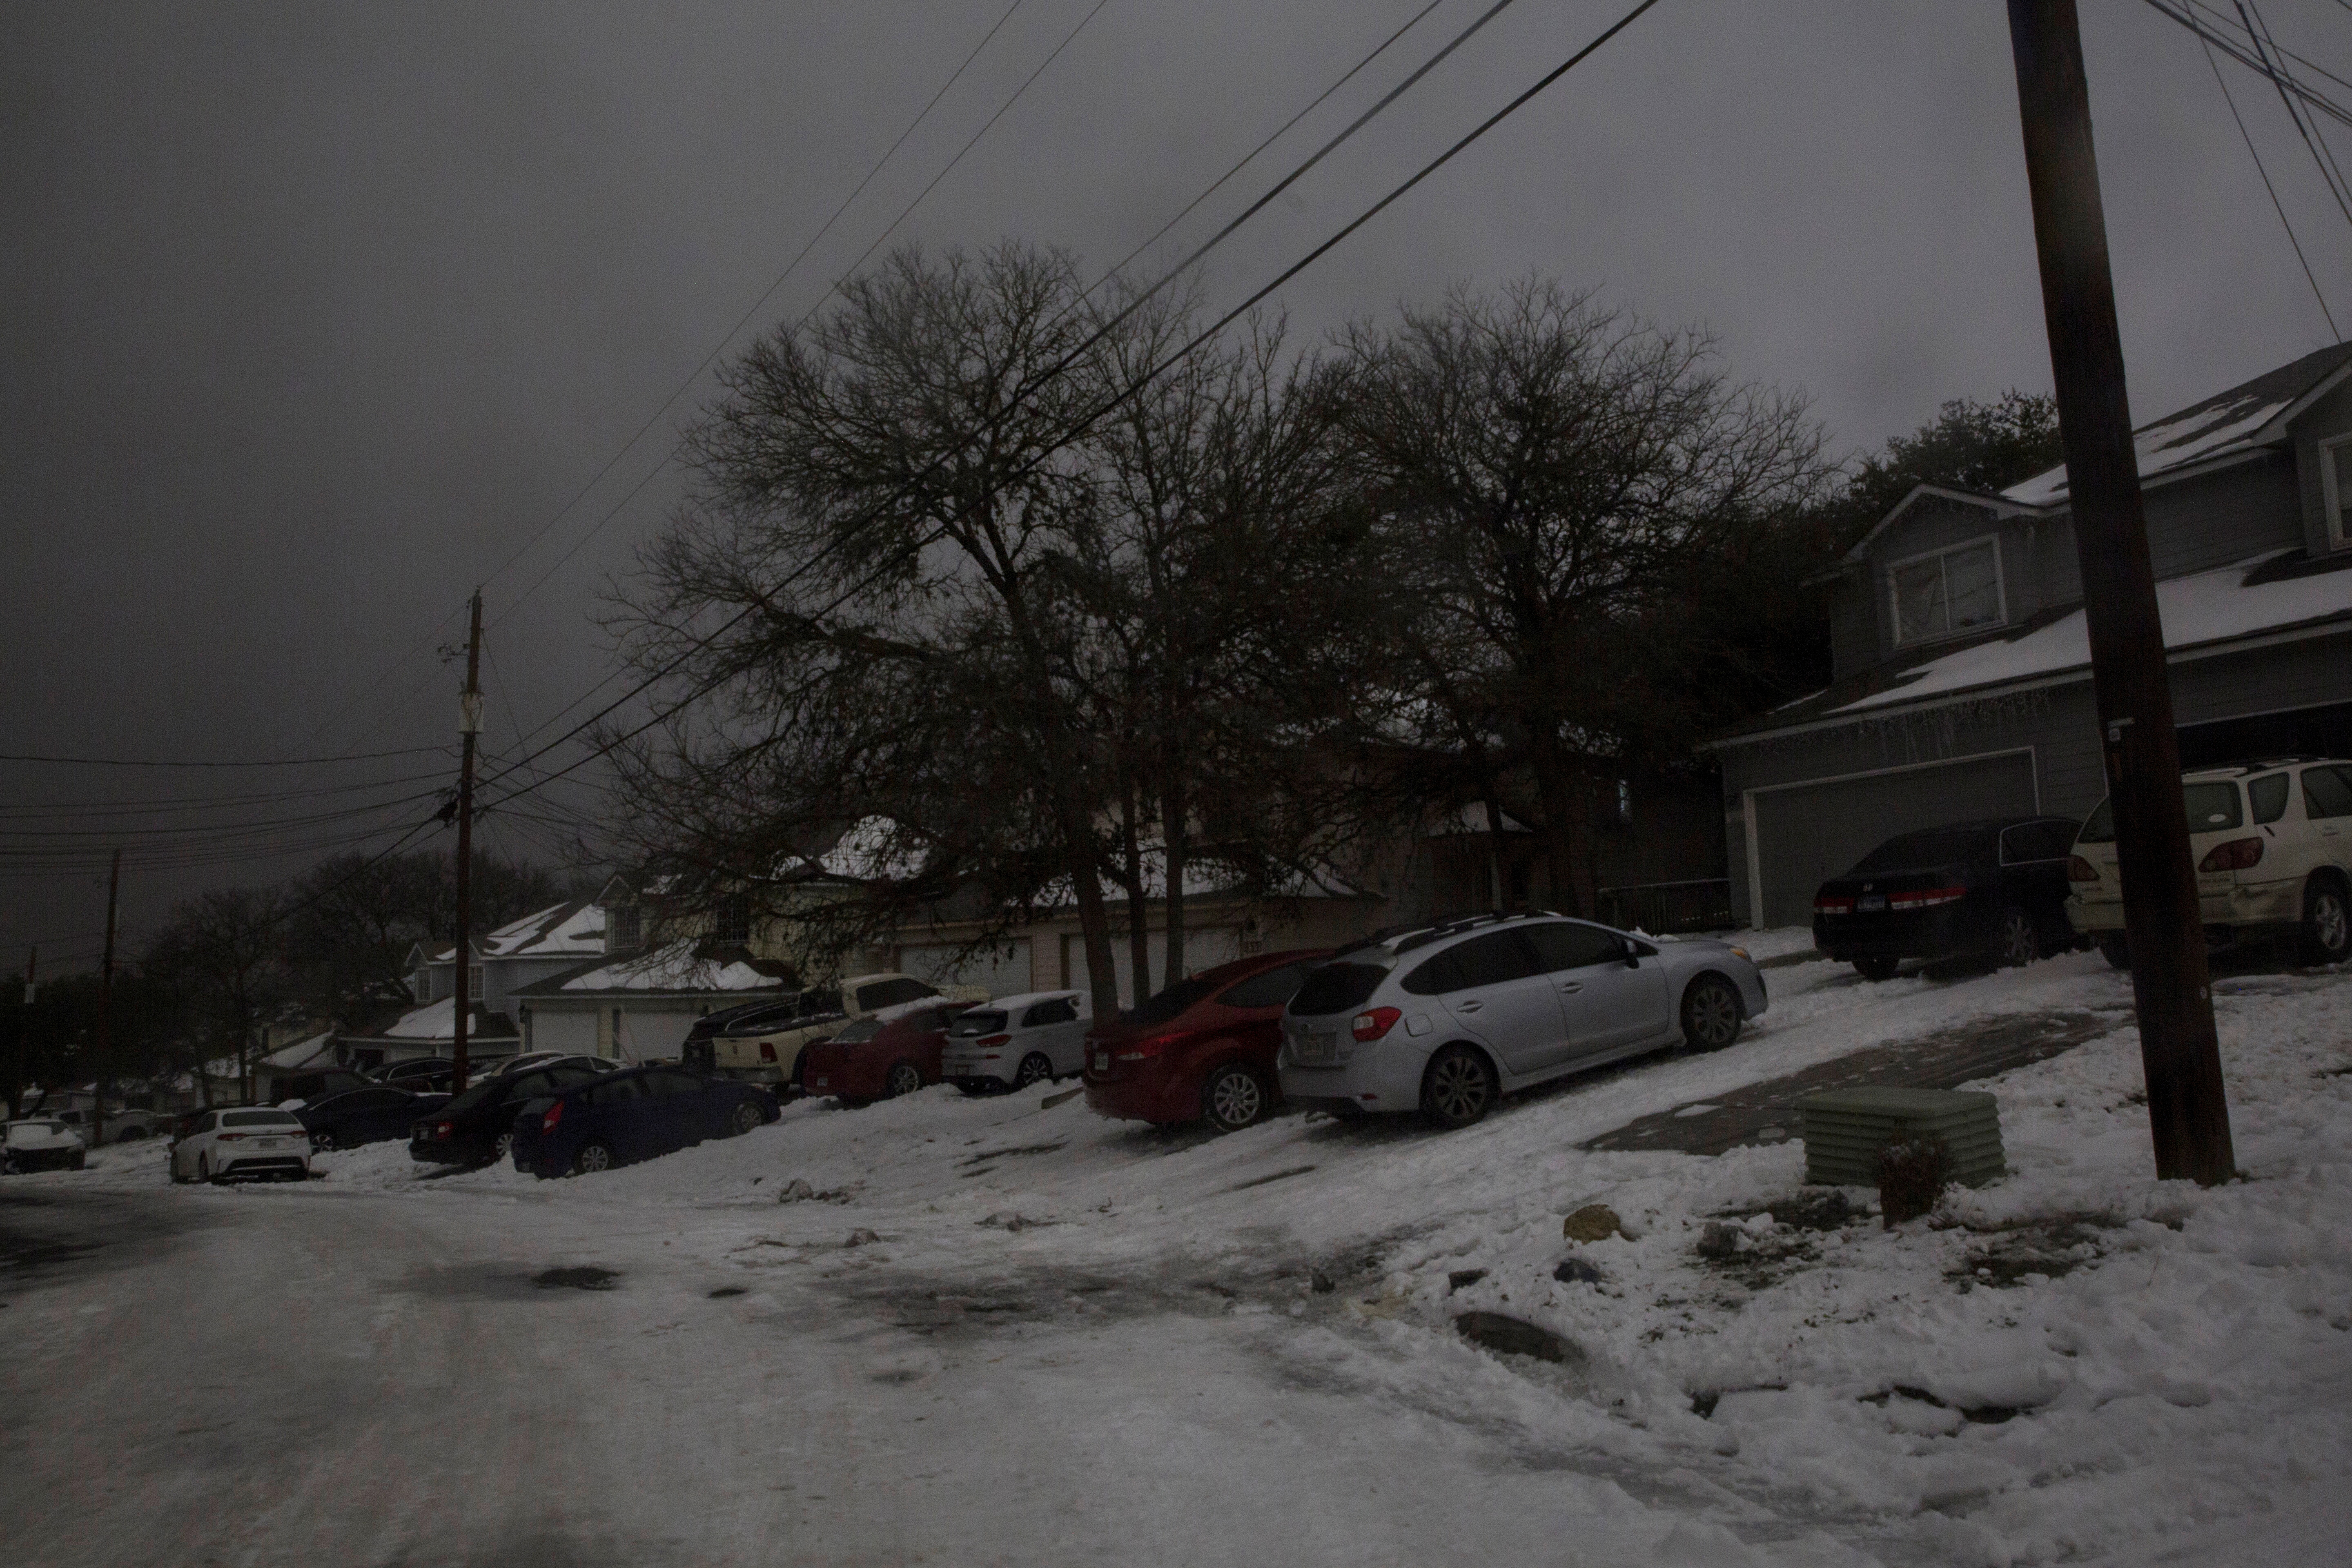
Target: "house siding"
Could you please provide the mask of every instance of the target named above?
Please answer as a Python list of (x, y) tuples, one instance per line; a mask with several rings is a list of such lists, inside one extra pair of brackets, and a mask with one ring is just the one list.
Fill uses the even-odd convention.
[(2324, 484), (2317, 443), (2352, 431), (2352, 380), (2348, 380), (2313, 404), (2294, 423), (2293, 442), (2298, 507), (2306, 548), (2315, 557), (2338, 548), (2330, 538), (2326, 514)]
[(2294, 457), (2281, 450), (2210, 473), (2147, 490), (2144, 500), (2154, 574), (2160, 580), (2228, 565), (2263, 552), (2301, 547), (2305, 543)]

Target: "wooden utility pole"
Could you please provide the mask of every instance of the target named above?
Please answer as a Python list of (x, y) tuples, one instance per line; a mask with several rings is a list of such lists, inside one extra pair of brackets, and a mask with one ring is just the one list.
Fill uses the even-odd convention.
[(482, 699), (478, 679), (481, 637), (481, 595), (478, 587), (470, 603), (470, 625), (466, 685), (461, 697), (461, 771), (457, 812), (456, 910), (452, 1094), (464, 1091), (467, 1074), (467, 1039), (470, 1016), (470, 868), (472, 805), (478, 737), (482, 729)]
[(19, 1115), (26, 1074), (25, 1069), (29, 1039), (35, 1024), (34, 1010), (37, 999), (37, 944), (29, 949), (23, 999), (24, 1010), (16, 1039), (14, 1065), (7, 1101), (9, 1119), (14, 1120)]
[(2030, 190), (2109, 793), (2113, 810), (2158, 1177), (2215, 1184), (2233, 1175), (2233, 1156), (2180, 779), (2178, 741), (2130, 419), (2074, 0), (2008, 0)]
[(93, 1075), (93, 1096), (89, 1124), (89, 1147), (95, 1149), (103, 1143), (104, 1073), (110, 1059), (110, 991), (114, 973), (120, 875), (122, 850), (118, 847), (111, 857), (101, 972), (101, 982), (96, 1021), (96, 1061)]

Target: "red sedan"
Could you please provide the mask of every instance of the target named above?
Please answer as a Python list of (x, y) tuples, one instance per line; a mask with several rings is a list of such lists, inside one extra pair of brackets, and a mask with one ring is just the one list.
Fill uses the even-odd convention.
[(1259, 955), (1214, 968), (1171, 985), (1138, 1008), (1088, 1032), (1085, 1072), (1087, 1104), (1103, 1116), (1167, 1124), (1205, 1120), (1221, 1131), (1237, 1131), (1265, 1117), (1279, 1097), (1276, 1064), (1283, 1008), (1310, 972), (1329, 956), (1328, 951), (1297, 951)]
[(905, 1006), (848, 1023), (829, 1039), (810, 1045), (803, 1051), (805, 1089), (812, 1096), (834, 1095), (849, 1105), (903, 1095), (941, 1081), (941, 1054), (949, 1024), (972, 1004), (935, 1002)]

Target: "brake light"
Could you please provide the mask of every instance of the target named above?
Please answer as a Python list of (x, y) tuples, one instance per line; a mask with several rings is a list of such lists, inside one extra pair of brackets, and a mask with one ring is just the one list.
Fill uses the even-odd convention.
[(977, 1039), (974, 1043), (982, 1047), (1000, 1047), (1009, 1044), (1011, 1037), (1009, 1034), (997, 1034)]
[(2069, 857), (2067, 873), (2070, 882), (2091, 883), (2099, 881), (2101, 878), (2098, 869), (2084, 858), (2079, 855)]
[(761, 1042), (760, 1046), (760, 1059), (764, 1063), (775, 1063), (778, 1059), (775, 1045), (772, 1042)]
[(1966, 896), (1966, 887), (1944, 887), (1888, 895), (1889, 908), (1895, 910), (1913, 910), (1955, 903)]
[(433, 1136), (445, 1141), (454, 1135), (454, 1122), (444, 1121), (434, 1124), (432, 1131)]
[(1852, 896), (1823, 896), (1817, 898), (1813, 906), (1814, 911), (1819, 914), (1840, 915), (1853, 913), (1856, 901)]
[(1370, 1043), (1382, 1038), (1402, 1016), (1401, 1010), (1391, 1006), (1382, 1006), (1366, 1010), (1355, 1016), (1350, 1024), (1352, 1037), (1360, 1043)]
[(2249, 869), (2256, 866), (2263, 856), (2263, 839), (2259, 837), (2250, 837), (2226, 842), (2214, 847), (2200, 862), (2200, 871), (2215, 872)]
[(553, 1132), (561, 1121), (565, 1102), (557, 1099), (543, 1114), (541, 1124), (541, 1134), (545, 1135)]
[(240, 1132), (222, 1132), (217, 1135), (216, 1142), (233, 1142), (241, 1141), (249, 1135)]

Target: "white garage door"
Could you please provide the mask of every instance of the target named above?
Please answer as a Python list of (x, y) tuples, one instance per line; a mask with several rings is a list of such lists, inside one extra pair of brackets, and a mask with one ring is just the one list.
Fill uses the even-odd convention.
[[(1184, 959), (1187, 975), (1234, 961), (1240, 956), (1239, 933), (1235, 928), (1208, 928), (1186, 932)], [(1122, 1009), (1136, 1005), (1131, 944), (1128, 937), (1122, 934), (1113, 936), (1116, 983)], [(1063, 938), (1067, 988), (1084, 990), (1091, 988), (1083, 939), (1070, 934)], [(1150, 981), (1146, 994), (1153, 994), (1164, 987), (1164, 933), (1153, 932), (1150, 947)]]
[(595, 1013), (585, 1010), (545, 1010), (532, 1009), (526, 1048), (533, 1051), (547, 1050), (593, 1055), (597, 1053), (598, 1035)]
[(692, 1010), (640, 1010), (623, 1007), (617, 1035), (617, 1054), (621, 1060), (633, 1061), (677, 1056), (698, 1015)]
[(943, 988), (952, 984), (984, 987), (992, 997), (1016, 994), (1033, 989), (1031, 942), (1024, 937), (1003, 945), (962, 957), (957, 944), (910, 945), (899, 949), (898, 967), (905, 973)]
[(1768, 927), (1810, 924), (1812, 897), (1822, 881), (1845, 872), (1878, 844), (1901, 833), (1977, 818), (2031, 814), (2038, 809), (2032, 755), (2022, 751), (1859, 777), (1752, 792), (1759, 923)]

